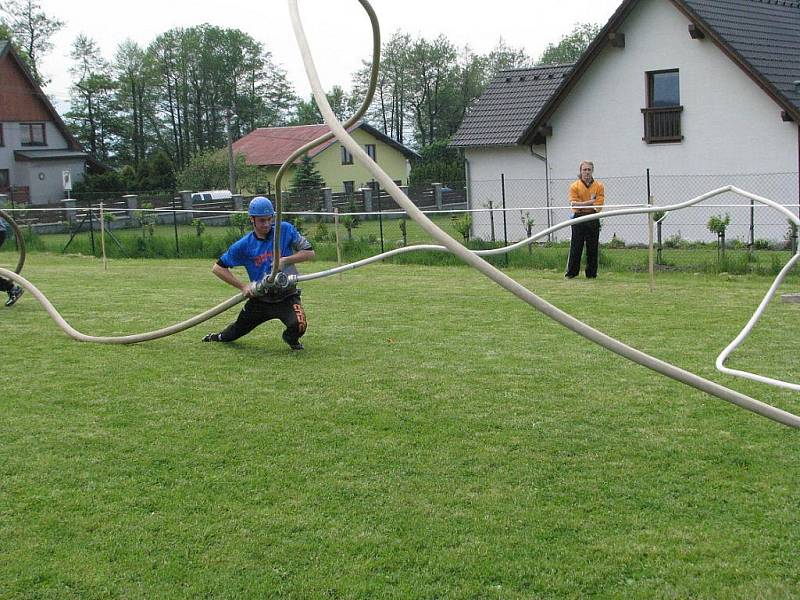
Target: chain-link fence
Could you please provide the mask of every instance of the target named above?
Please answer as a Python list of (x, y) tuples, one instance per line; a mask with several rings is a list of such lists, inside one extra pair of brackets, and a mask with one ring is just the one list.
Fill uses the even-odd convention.
[[(234, 196), (226, 200), (201, 201), (188, 192), (179, 194), (98, 194), (79, 200), (66, 200), (56, 205), (35, 207), (4, 204), (30, 235), (58, 236), (65, 250), (86, 251), (100, 227), (100, 205), (104, 215), (103, 226), (113, 236), (146, 238), (154, 232), (169, 238), (157, 255), (187, 256), (214, 253), (204, 241), (215, 238), (228, 242), (249, 228), (243, 213), (251, 196)], [(769, 263), (765, 271), (774, 272), (797, 246), (797, 231), (780, 212), (732, 193), (724, 193), (698, 205), (663, 214), (654, 227), (655, 263), (666, 268), (751, 271), (756, 258)], [(502, 177), (498, 180), (419, 185), (403, 188), (412, 200), (450, 234), (476, 248), (499, 246), (529, 237), (571, 218), (566, 198), (572, 179), (513, 180)], [(360, 248), (353, 256), (367, 255), (404, 245), (430, 242), (429, 237), (406, 215), (385, 191), (372, 184), (360, 188), (345, 187), (283, 193), (284, 219), (291, 221), (320, 246)], [(647, 174), (633, 177), (604, 177), (607, 213), (617, 208), (647, 205), (648, 197), (656, 207), (682, 202), (726, 185), (733, 185), (776, 201), (798, 214), (798, 173), (739, 175), (666, 176)], [(646, 215), (625, 215), (601, 220), (601, 263), (611, 267), (621, 252), (630, 251), (617, 262), (638, 269), (645, 263), (649, 221)], [(531, 265), (555, 268), (565, 260), (571, 229), (565, 226), (520, 252)], [(133, 255), (147, 255), (146, 245), (139, 241), (131, 244), (141, 251)]]

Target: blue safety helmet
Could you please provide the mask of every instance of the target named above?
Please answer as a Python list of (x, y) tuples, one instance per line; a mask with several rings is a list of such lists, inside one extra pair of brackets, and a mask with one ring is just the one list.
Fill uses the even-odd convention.
[(272, 202), (267, 198), (263, 196), (256, 196), (250, 201), (248, 209), (248, 215), (252, 217), (272, 217), (275, 213)]

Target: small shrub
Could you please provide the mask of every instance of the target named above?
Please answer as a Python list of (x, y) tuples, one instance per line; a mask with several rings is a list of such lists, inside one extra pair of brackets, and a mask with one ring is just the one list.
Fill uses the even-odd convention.
[(451, 221), (455, 229), (462, 237), (465, 244), (470, 241), (470, 237), (472, 222), (472, 218), (470, 213), (463, 213), (459, 215), (454, 214), (451, 218)]
[(708, 230), (720, 237), (724, 239), (725, 233), (727, 228), (730, 223), (730, 215), (726, 213), (725, 217), (715, 215), (710, 218), (707, 224)]
[(771, 244), (769, 240), (763, 239), (755, 239), (754, 242), (754, 249), (759, 250), (767, 250), (771, 249)]
[(676, 249), (685, 248), (687, 245), (687, 241), (681, 237), (680, 231), (674, 235), (670, 236), (665, 240), (664, 245), (667, 248)]
[(613, 249), (624, 249), (626, 246), (625, 242), (620, 238), (617, 237), (615, 233), (612, 235), (612, 239), (608, 243), (608, 248)]
[(205, 222), (200, 219), (192, 219), (191, 225), (195, 228), (196, 234), (198, 238), (202, 236), (205, 230), (206, 226)]
[(240, 235), (244, 235), (245, 231), (249, 224), (249, 219), (247, 215), (243, 213), (237, 213), (230, 215), (229, 220), (230, 224), (239, 228)]
[(317, 225), (315, 233), (313, 237), (314, 241), (319, 242), (324, 242), (330, 240), (330, 233), (327, 225), (324, 221), (320, 221)]

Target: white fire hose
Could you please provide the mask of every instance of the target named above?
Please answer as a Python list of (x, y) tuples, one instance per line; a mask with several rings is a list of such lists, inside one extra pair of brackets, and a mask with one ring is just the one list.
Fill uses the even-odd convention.
[[(598, 331), (547, 302), (484, 260), (481, 256), (501, 254), (529, 244), (562, 228), (581, 222), (614, 216), (678, 210), (726, 192), (732, 192), (775, 208), (799, 226), (800, 220), (784, 207), (773, 201), (732, 186), (725, 186), (684, 202), (671, 205), (621, 209), (594, 214), (562, 222), (524, 240), (502, 248), (480, 251), (470, 251), (430, 221), (347, 132), (333, 114), (320, 84), (298, 13), (296, 0), (288, 0), (293, 25), (314, 96), (326, 123), (340, 143), (362, 162), (398, 204), (429, 234), (443, 245), (426, 244), (409, 246), (320, 272), (297, 276), (271, 272), (260, 282), (252, 284), (258, 293), (265, 293), (269, 287), (281, 287), (328, 276), (357, 268), (402, 253), (423, 250), (449, 251), (502, 287), (552, 319), (593, 342), (647, 368), (741, 407), (788, 426), (800, 428), (800, 417), (735, 391), (644, 353)], [(112, 344), (129, 344), (153, 340), (180, 332), (212, 318), (244, 300), (246, 295), (239, 293), (226, 301), (190, 319), (159, 330), (124, 336), (92, 336), (81, 333), (68, 324), (41, 291), (18, 273), (0, 267), (0, 277), (13, 280), (32, 294), (68, 336), (79, 341)], [(785, 382), (743, 371), (726, 368), (723, 363), (748, 335), (763, 313), (770, 299), (800, 256), (800, 252), (794, 255), (778, 275), (756, 311), (737, 337), (717, 358), (716, 365), (721, 372), (800, 391), (800, 385)], [(367, 0), (358, 0), (371, 16), (374, 43), (379, 46), (377, 22)], [(280, 234), (280, 219), (275, 219), (276, 236)], [(378, 71), (373, 68), (373, 78)]]

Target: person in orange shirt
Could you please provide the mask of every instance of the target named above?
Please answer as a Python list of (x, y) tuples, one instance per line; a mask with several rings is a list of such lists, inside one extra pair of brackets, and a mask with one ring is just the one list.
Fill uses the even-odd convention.
[[(586, 247), (587, 260), (585, 273), (587, 278), (593, 279), (597, 277), (599, 249), (599, 239), (600, 227), (599, 218), (578, 224), (572, 225), (570, 249), (567, 270), (565, 277), (569, 279), (576, 277), (579, 273), (584, 243)], [(594, 164), (590, 161), (582, 161), (579, 166), (579, 178), (569, 186), (569, 200), (574, 218), (596, 213), (600, 211), (605, 199), (604, 185), (593, 178)]]

